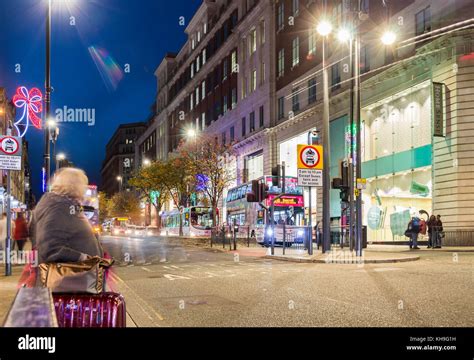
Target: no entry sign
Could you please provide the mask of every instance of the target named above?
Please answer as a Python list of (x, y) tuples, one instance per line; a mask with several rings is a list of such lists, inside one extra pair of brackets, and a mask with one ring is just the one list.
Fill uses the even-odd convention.
[(21, 164), (22, 154), (21, 138), (12, 136), (0, 136), (0, 169), (5, 170), (22, 170)]
[(311, 145), (299, 144), (297, 146), (298, 152), (297, 150), (298, 156), (297, 161), (298, 165), (298, 169), (312, 169), (323, 170), (323, 150), (322, 146), (318, 145)]

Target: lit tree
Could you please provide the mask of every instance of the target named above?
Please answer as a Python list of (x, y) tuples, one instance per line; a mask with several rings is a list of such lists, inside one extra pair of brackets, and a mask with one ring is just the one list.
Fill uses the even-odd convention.
[(107, 208), (109, 212), (110, 216), (117, 217), (130, 217), (134, 223), (140, 219), (140, 202), (133, 192), (124, 191), (126, 192), (120, 192), (113, 195), (108, 202)]
[(213, 210), (213, 225), (217, 224), (216, 217), (218, 204), (222, 197), (224, 191), (235, 179), (235, 174), (231, 169), (230, 164), (235, 160), (234, 155), (235, 155), (233, 147), (229, 144), (225, 145), (219, 142), (216, 136), (202, 134), (192, 142), (192, 140), (182, 144), (179, 149), (180, 156), (186, 164), (186, 166), (193, 175), (193, 184), (196, 191), (204, 195), (208, 200)]
[(133, 178), (130, 179), (128, 183), (139, 191), (154, 207), (157, 213), (156, 224), (159, 229), (161, 225), (161, 220), (159, 214), (162, 208), (162, 207), (169, 198), (169, 193), (165, 185), (166, 181), (165, 177), (166, 175), (166, 168), (164, 167), (164, 163), (155, 161), (149, 165), (140, 169)]

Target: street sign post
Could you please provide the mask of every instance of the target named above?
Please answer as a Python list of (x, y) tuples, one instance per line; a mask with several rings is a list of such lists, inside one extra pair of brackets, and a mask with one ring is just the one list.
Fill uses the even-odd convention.
[(11, 136), (11, 129), (7, 129), (7, 135), (0, 135), (0, 170), (7, 170), (7, 182), (6, 205), (6, 209), (7, 219), (5, 248), (6, 252), (5, 255), (6, 259), (5, 266), (5, 275), (9, 277), (12, 273), (11, 254), (12, 241), (11, 236), (11, 179), (10, 170), (21, 170), (22, 166), (21, 162), (22, 156), (22, 142), (20, 137)]
[(297, 182), (298, 186), (308, 187), (309, 201), (308, 215), (310, 230), (309, 255), (313, 254), (312, 245), (312, 208), (311, 204), (312, 198), (312, 187), (323, 187), (323, 147), (319, 145), (313, 145), (308, 136), (308, 144), (297, 144)]

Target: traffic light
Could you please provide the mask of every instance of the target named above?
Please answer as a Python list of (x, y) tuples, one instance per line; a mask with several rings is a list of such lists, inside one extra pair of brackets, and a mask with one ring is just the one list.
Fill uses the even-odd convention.
[(268, 197), (268, 192), (269, 188), (267, 184), (263, 183), (260, 183), (259, 186), (259, 191), (258, 202), (262, 202), (264, 200)]
[(344, 161), (342, 161), (340, 166), (341, 168), (341, 178), (342, 182), (341, 186), (349, 188), (348, 187), (350, 186), (349, 181), (349, 167), (344, 165), (349, 165)]
[(278, 187), (280, 186), (281, 170), (281, 165), (278, 165), (272, 168), (272, 185)]
[(350, 189), (346, 187), (342, 187), (340, 190), (340, 197), (341, 201), (345, 202), (349, 202), (349, 195)]
[(259, 202), (258, 196), (259, 194), (259, 184), (258, 180), (252, 180), (251, 185), (251, 192), (248, 192), (246, 195), (247, 202)]

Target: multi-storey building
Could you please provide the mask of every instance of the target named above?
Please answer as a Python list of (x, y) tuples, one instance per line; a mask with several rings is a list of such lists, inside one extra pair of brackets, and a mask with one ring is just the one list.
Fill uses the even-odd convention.
[[(12, 198), (11, 205), (12, 209), (18, 211), (27, 209), (32, 205), (31, 196), (31, 190), (29, 181), (30, 177), (30, 170), (28, 158), (28, 143), (24, 137), (22, 140), (22, 171), (17, 171), (11, 170), (11, 194)], [(12, 131), (11, 133), (14, 137), (18, 135), (13, 125), (16, 113), (14, 105), (12, 103), (7, 97), (5, 88), (0, 88), (0, 116), (1, 126), (0, 133), (4, 135), (8, 134), (7, 129), (10, 127)], [(4, 212), (5, 199), (4, 194), (6, 193), (7, 183), (7, 170), (1, 170), (2, 174), (2, 182), (0, 190), (1, 192), (1, 206)]]
[(142, 122), (121, 124), (114, 133), (106, 146), (106, 155), (102, 165), (101, 176), (101, 191), (106, 192), (108, 196), (120, 191), (129, 191), (130, 187), (127, 182), (131, 177), (134, 169), (135, 153), (135, 143), (137, 139), (146, 129), (146, 123)]
[[(360, 62), (362, 111), (361, 142), (362, 177), (367, 179), (367, 188), (362, 191), (363, 207), (363, 223), (368, 226), (368, 239), (374, 241), (405, 240), (403, 233), (412, 214), (424, 210), (431, 214), (440, 214), (447, 230), (471, 230), (471, 242), (473, 226), (469, 220), (474, 214), (474, 209), (468, 200), (474, 196), (474, 173), (468, 153), (474, 146), (466, 136), (474, 127), (467, 88), (472, 87), (472, 30), (459, 30), (474, 16), (474, 8), (470, 1), (462, 0), (449, 1), (405, 0), (387, 2), (363, 0), (360, 14), (351, 12), (350, 1), (328, 1), (327, 18), (332, 21), (334, 29), (327, 42), (327, 52), (330, 93), (330, 138), (331, 178), (339, 176), (340, 163), (350, 155), (349, 90), (351, 77), (348, 45), (338, 43), (335, 33), (355, 15), (361, 40)], [(296, 144), (307, 142), (307, 132), (313, 129), (322, 130), (322, 110), (321, 37), (313, 31), (322, 14), (321, 1), (278, 1), (275, 16), (277, 20), (275, 56), (277, 60), (277, 123), (272, 132), (276, 138), (277, 149), (271, 163), (286, 161), (288, 174), (296, 175)], [(336, 218), (342, 216), (338, 191), (331, 190), (331, 216)], [(434, 126), (434, 106), (438, 106), (441, 97), (444, 101), (444, 121)], [(393, 46), (384, 46), (380, 40), (386, 30), (392, 30), (397, 36)], [(316, 197), (316, 217), (320, 219), (322, 194), (319, 188)], [(440, 97), (433, 97), (433, 83), (440, 83), (443, 90)], [(287, 24), (291, 16), (295, 18), (294, 26)]]
[[(473, 127), (470, 89), (474, 83), (472, 45), (474, 8), (469, 0), (402, 0), (398, 1), (350, 0), (327, 1), (326, 13), (323, 0), (227, 1), (205, 0), (187, 27), (188, 40), (178, 54), (167, 56), (157, 70), (158, 88), (156, 128), (161, 124), (164, 130), (158, 143), (166, 147), (161, 154), (174, 151), (191, 127), (217, 136), (220, 141), (233, 143), (238, 155), (234, 165), (236, 182), (240, 184), (269, 172), (272, 166), (285, 161), (287, 175), (296, 176), (296, 144), (308, 142), (308, 131), (322, 131), (323, 93), (322, 70), (322, 37), (314, 29), (323, 16), (332, 23), (333, 31), (327, 38), (325, 51), (329, 78), (330, 116), (330, 166), (331, 179), (339, 176), (340, 162), (350, 157), (350, 139), (356, 137), (350, 125), (351, 58), (348, 43), (339, 43), (337, 31), (353, 22), (360, 39), (359, 67), (361, 74), (361, 157), (362, 177), (367, 179), (367, 188), (362, 191), (364, 224), (368, 226), (368, 238), (373, 241), (404, 240), (403, 234), (411, 214), (424, 210), (430, 214), (441, 214), (446, 229), (472, 231), (474, 176), (470, 154), (474, 146), (470, 140)], [(320, 220), (322, 211), (321, 187), (313, 195), (313, 220)], [(331, 189), (331, 216), (338, 219), (341, 215), (339, 192)], [(389, 30), (397, 35), (393, 45), (383, 45), (380, 37)], [(433, 96), (434, 83), (440, 83), (442, 91)]]

